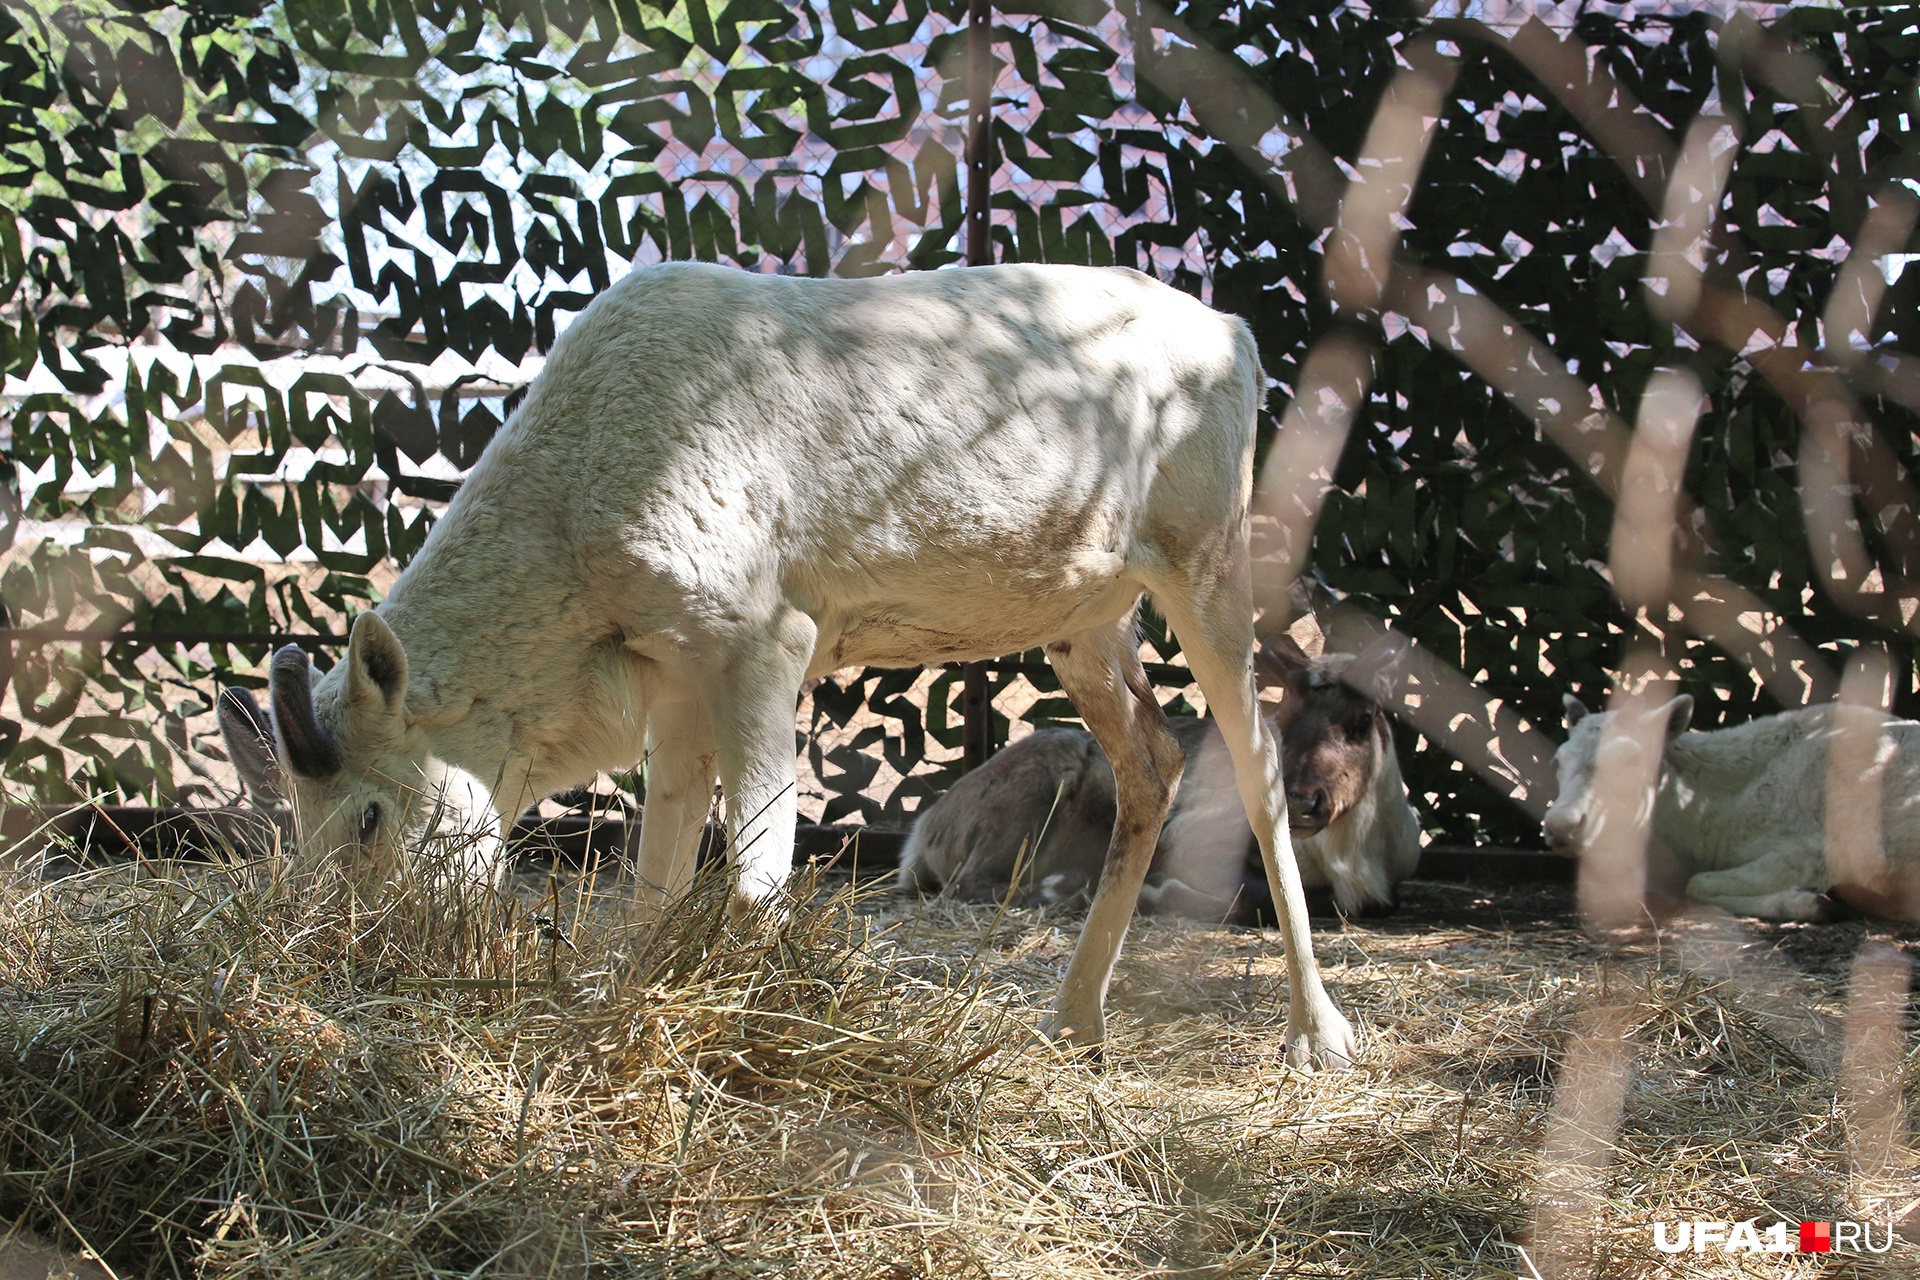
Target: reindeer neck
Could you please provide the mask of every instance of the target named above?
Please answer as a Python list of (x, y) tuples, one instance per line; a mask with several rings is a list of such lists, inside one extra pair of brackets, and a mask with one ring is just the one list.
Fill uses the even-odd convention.
[(408, 662), (408, 709), (427, 737), (432, 755), (491, 783), (516, 758), (518, 742), (543, 735), (549, 719), (566, 712), (554, 685), (565, 684), (594, 641), (578, 603), (587, 595), (537, 552), (538, 535), (515, 538), (512, 531), (525, 526), (492, 510), (474, 517), (457, 501), (416, 559), (401, 576), (379, 611), (405, 650)]

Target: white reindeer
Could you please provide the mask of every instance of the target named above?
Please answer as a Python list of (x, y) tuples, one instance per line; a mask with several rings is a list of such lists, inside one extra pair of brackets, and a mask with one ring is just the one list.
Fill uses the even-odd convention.
[(1173, 626), (1222, 732), (1282, 918), (1290, 980), (1287, 1054), (1294, 1063), (1350, 1061), (1356, 1040), (1323, 987), (1313, 956), (1274, 742), (1256, 705), (1248, 535), (1255, 414), (1265, 384), (1246, 325), (1132, 270), (1018, 265), (844, 281), (761, 276), (695, 263), (636, 269), (578, 315), (383, 605), (355, 619), (346, 659), (315, 681), (299, 649), (275, 655), (270, 704), (302, 839), (351, 850), (404, 823), (407, 789), (433, 758), (487, 781), (502, 826), (531, 801), (648, 755), (648, 792), (636, 868), (646, 896), (669, 901), (688, 887), (715, 771), (723, 784), (738, 906), (765, 901), (790, 873), (796, 808), (793, 708), (803, 680), (850, 665), (908, 666), (1046, 647), (1059, 679), (1115, 767), (1119, 813), (1110, 860), (1044, 1032), (1078, 1046), (1102, 1041), (1104, 994), (1183, 763), (1135, 652), (1135, 608), (1144, 590)]
[[(1867, 708), (1828, 704), (1786, 711), (1723, 730), (1688, 732), (1694, 699), (1684, 694), (1646, 713), (1653, 732), (1634, 733), (1618, 712), (1592, 713), (1573, 695), (1563, 697), (1570, 736), (1555, 756), (1560, 792), (1543, 819), (1550, 842), (1583, 852), (1614, 822), (1642, 826), (1685, 875), (1687, 897), (1738, 914), (1778, 920), (1819, 920), (1829, 915), (1828, 893), (1864, 911), (1896, 918), (1920, 918), (1920, 723), (1898, 720)], [(1607, 786), (1601, 775), (1649, 780), (1649, 788)], [(1659, 759), (1645, 759), (1648, 742), (1659, 743)]]

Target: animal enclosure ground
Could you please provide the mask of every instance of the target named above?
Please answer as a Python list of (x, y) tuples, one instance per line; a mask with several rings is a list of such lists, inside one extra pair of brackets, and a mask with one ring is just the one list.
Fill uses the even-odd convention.
[[(76, 1231), (126, 1275), (423, 1275), (1009, 1277), (1154, 1276), (1895, 1276), (1915, 1274), (1920, 1250), (1902, 1240), (1885, 1257), (1665, 1255), (1652, 1246), (1655, 1221), (1883, 1219), (1920, 1199), (1911, 1141), (1920, 1057), (1910, 1046), (1904, 961), (1920, 937), (1858, 922), (1811, 928), (1701, 918), (1599, 940), (1581, 931), (1565, 891), (1501, 891), (1414, 882), (1399, 917), (1320, 931), (1317, 950), (1335, 996), (1369, 1038), (1361, 1068), (1304, 1076), (1283, 1065), (1283, 964), (1275, 935), (1141, 920), (1115, 978), (1105, 1065), (1062, 1065), (1027, 1043), (1071, 950), (1077, 920), (823, 889), (779, 925), (734, 929), (710, 888), (663, 924), (634, 922), (615, 880), (595, 899), (557, 878), (522, 877), (510, 902), (416, 891), (373, 909), (342, 901), (298, 873), (258, 868), (114, 873), (0, 885), (0, 1217), (71, 1245)], [(1888, 1093), (1858, 1084), (1873, 1038), (1846, 1023), (1856, 953), (1900, 964)]]

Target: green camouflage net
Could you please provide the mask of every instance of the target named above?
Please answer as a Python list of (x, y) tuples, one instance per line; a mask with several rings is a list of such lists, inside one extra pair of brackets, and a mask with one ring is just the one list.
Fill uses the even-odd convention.
[[(1920, 395), (1906, 194), (1920, 183), (1910, 118), (1920, 46), (1910, 6), (1784, 9), (1768, 25), (1635, 10), (1497, 28), (1400, 5), (1026, 3), (996, 11), (994, 240), (997, 258), (1131, 265), (1171, 280), (1255, 325), (1280, 421), (1313, 353), (1346, 343), (1361, 368), (1307, 558), (1360, 636), (1370, 616), (1413, 640), (1429, 666), (1402, 691), (1408, 781), (1437, 838), (1532, 844), (1545, 754), (1564, 690), (1602, 697), (1632, 652), (1654, 651), (1701, 697), (1707, 724), (1830, 695), (1843, 652), (1873, 642), (1893, 655), (1895, 709), (1915, 711), (1912, 594), (1920, 553), (1910, 482)], [(570, 317), (631, 263), (698, 257), (754, 270), (847, 275), (940, 267), (961, 259), (965, 6), (916, 0), (703, 3), (0, 3), (0, 362), (6, 373), (5, 623), (16, 629), (4, 672), (5, 781), (14, 796), (207, 803), (227, 796), (208, 712), (216, 679), (257, 686), (275, 635), (341, 635), (405, 564)], [(954, 775), (961, 738), (954, 673), (860, 672), (823, 683), (801, 704), (804, 804), (813, 817), (899, 823)], [(1690, 370), (1709, 396), (1685, 462), (1684, 576), (1656, 608), (1623, 605), (1610, 566), (1621, 433), (1658, 368)], [(1392, 281), (1369, 306), (1338, 301), (1326, 275), (1345, 183), (1369, 172), (1385, 107), (1423, 66), (1439, 96), (1431, 144), (1395, 214)], [(1674, 317), (1650, 288), (1670, 178), (1702, 113), (1724, 119), (1726, 177), (1689, 262), (1719, 308)], [(1072, 717), (1049, 677), (1024, 665), (995, 674), (999, 713), (1025, 725)], [(1841, 519), (1808, 502), (1802, 462), (1814, 448), (1844, 496)], [(1480, 699), (1437, 721), (1431, 674), (1445, 668)], [(1174, 643), (1152, 635), (1155, 679), (1175, 701), (1187, 685)], [(1832, 331), (1848, 290), (1873, 293), (1854, 329)], [(109, 643), (70, 632), (191, 633), (192, 639)], [(1285, 557), (1284, 520), (1259, 526), (1264, 552)]]

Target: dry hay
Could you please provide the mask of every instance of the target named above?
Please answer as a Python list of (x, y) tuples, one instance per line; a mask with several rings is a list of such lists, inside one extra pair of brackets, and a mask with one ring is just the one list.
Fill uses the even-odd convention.
[(1911, 1275), (1920, 1253), (1903, 1242), (1884, 1259), (1666, 1257), (1652, 1250), (1649, 1223), (1664, 1219), (1835, 1219), (1903, 1209), (1920, 1194), (1907, 1137), (1919, 1061), (1895, 1023), (1899, 1106), (1876, 1119), (1874, 1158), (1857, 1095), (1838, 1085), (1845, 1027), (1848, 963), (1863, 926), (1801, 931), (1706, 923), (1596, 942), (1575, 928), (1561, 900), (1501, 904), (1446, 886), (1415, 886), (1409, 918), (1322, 934), (1321, 963), (1372, 1045), (1364, 1068), (1305, 1077), (1283, 1066), (1281, 961), (1274, 938), (1143, 921), (1121, 966), (1105, 1065), (1060, 1065), (1025, 1041), (1070, 952), (1074, 921), (820, 890), (779, 920), (729, 926), (712, 884), (654, 927), (582, 887), (452, 896), (426, 882), (371, 909), (284, 865), (191, 869), (150, 866), (0, 886), (0, 1223), (101, 1254), (120, 1276), (1378, 1276)]

